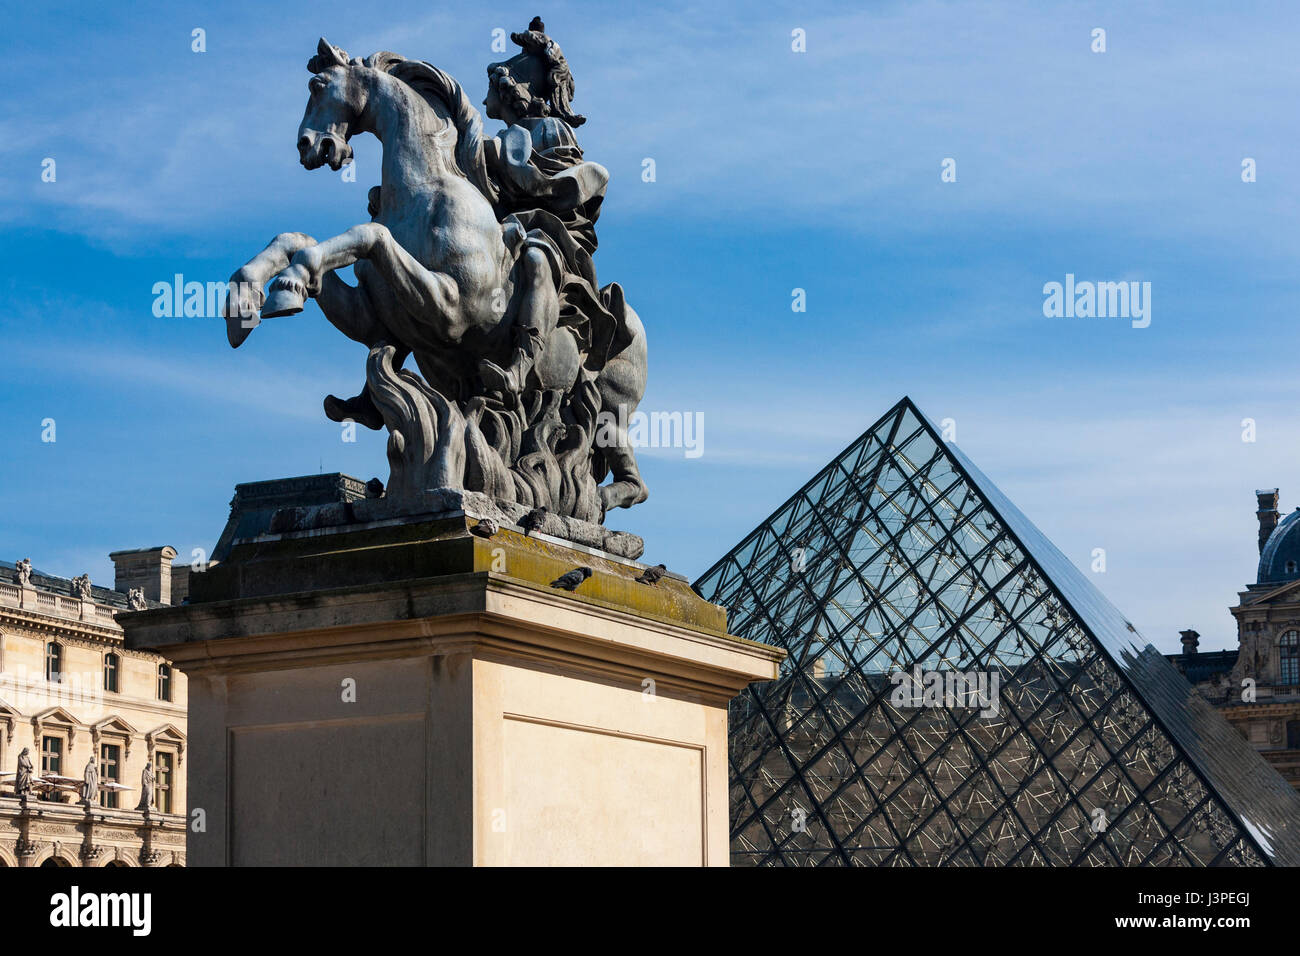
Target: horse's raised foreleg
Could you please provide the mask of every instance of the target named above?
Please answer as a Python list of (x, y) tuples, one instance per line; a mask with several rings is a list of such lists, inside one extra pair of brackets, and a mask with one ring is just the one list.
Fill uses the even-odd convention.
[(430, 270), (408, 253), (392, 236), (387, 227), (378, 223), (364, 223), (353, 227), (344, 233), (298, 251), (289, 264), (273, 281), (263, 313), (266, 317), (291, 314), (301, 311), (306, 297), (320, 294), (325, 274), (364, 259), (369, 260), (391, 288), (404, 309), (412, 315), (424, 317), (453, 336), (460, 330), (462, 323), (458, 318), (459, 290), (457, 283), (448, 275)]
[(380, 322), (368, 295), (362, 287), (350, 285), (333, 271), (323, 274), (319, 290), (314, 296), (318, 305), (328, 321), (349, 338), (371, 348), (381, 339), (391, 338)]
[(231, 276), (227, 297), (223, 310), (227, 325), (228, 340), (232, 347), (239, 347), (258, 323), (258, 314), (266, 297), (263, 290), (269, 280), (288, 266), (293, 256), (302, 249), (315, 244), (315, 240), (307, 234), (286, 232), (278, 235), (259, 253)]

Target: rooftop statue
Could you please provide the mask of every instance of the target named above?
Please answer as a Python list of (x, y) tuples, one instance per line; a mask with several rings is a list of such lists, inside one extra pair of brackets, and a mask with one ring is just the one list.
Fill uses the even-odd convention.
[[(417, 510), (423, 492), (447, 489), (481, 492), (502, 501), (598, 523), (610, 508), (634, 506), (647, 496), (624, 426), (645, 392), (647, 354), (644, 328), (616, 283), (598, 286), (591, 254), (596, 250), (595, 226), (609, 177), (605, 168), (584, 159), (573, 130), (585, 121), (570, 109), (575, 85), (563, 53), (536, 17), (527, 31), (511, 35), (522, 52), (488, 68), (487, 115), (506, 124), (496, 136), (484, 135), (482, 118), (459, 83), (433, 65), (384, 51), (356, 59), (322, 39), (308, 64), (310, 96), (296, 142), (303, 167), (339, 169), (351, 160), (350, 137), (369, 131), (383, 143), (382, 184), (369, 192), (369, 221), (320, 242), (302, 233), (283, 233), (233, 275), (225, 314), (229, 343), (238, 348), (261, 319), (295, 314), (311, 296), (333, 326), (369, 349), (364, 389), (352, 399), (325, 398), (327, 416), (389, 430), (387, 500)], [(336, 272), (353, 264), (357, 285), (348, 285)], [(409, 356), (420, 373), (402, 368)]]

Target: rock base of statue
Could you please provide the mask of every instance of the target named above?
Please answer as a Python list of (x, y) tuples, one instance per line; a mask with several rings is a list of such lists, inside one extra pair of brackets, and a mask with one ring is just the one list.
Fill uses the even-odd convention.
[(446, 397), (413, 372), (394, 366), (395, 347), (382, 343), (372, 348), (367, 365), (367, 388), (389, 432), (387, 450), (390, 472), (384, 498), (394, 513), (411, 514), (424, 510), (429, 488), (476, 492), (522, 513), (537, 509), (586, 525), (601, 523), (604, 511), (593, 463), (604, 458), (598, 443), (602, 401), (593, 378), (582, 380), (567, 394), (559, 390), (529, 390), (510, 404), (491, 404), (484, 395), (458, 401)]
[(571, 545), (599, 550), (613, 556), (635, 560), (644, 552), (644, 540), (637, 535), (608, 529), (602, 525), (492, 498), (482, 493), (449, 488), (437, 488), (411, 493), (399, 499), (388, 496), (280, 509), (271, 517), (269, 530), (276, 534), (328, 529), (353, 528), (363, 524), (375, 527), (431, 520), (440, 517), (465, 517), (477, 520), (489, 520), (520, 533), (552, 539)]
[[(189, 678), (188, 803), (206, 810), (206, 830), (188, 833), (188, 865), (381, 865), (728, 864), (727, 704), (749, 682), (775, 678), (784, 651), (727, 635), (724, 610), (701, 599), (675, 574), (642, 584), (643, 566), (611, 553), (501, 526), (495, 532), (472, 513), (483, 503), (463, 497), (459, 508), (416, 521), (353, 523), (286, 530), (236, 542), (227, 561), (191, 578), (191, 604), (119, 615), (128, 646), (159, 650)], [(579, 567), (591, 571), (570, 591), (553, 583)]]

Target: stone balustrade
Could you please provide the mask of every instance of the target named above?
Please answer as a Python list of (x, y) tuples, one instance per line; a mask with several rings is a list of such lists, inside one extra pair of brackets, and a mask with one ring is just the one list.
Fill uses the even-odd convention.
[(29, 612), (117, 629), (114, 615), (117, 608), (92, 601), (85, 601), (69, 596), (55, 594), (29, 587), (21, 587), (15, 584), (0, 583), (0, 607), (16, 608)]

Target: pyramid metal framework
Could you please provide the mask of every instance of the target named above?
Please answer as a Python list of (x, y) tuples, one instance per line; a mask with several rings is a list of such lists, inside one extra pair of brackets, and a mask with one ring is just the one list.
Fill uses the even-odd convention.
[[(790, 654), (777, 681), (753, 685), (731, 703), (730, 746), (732, 853), (736, 865), (1297, 865), (1300, 861), (1300, 797), (983, 474), (905, 398), (704, 575), (694, 586), (705, 598), (727, 606), (732, 634), (783, 647)], [(984, 700), (963, 694), (959, 674), (983, 680)]]

